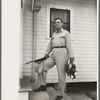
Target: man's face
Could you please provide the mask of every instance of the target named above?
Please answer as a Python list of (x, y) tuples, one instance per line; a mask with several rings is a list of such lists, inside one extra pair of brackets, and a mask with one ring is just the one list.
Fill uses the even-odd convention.
[(58, 28), (62, 28), (63, 24), (60, 19), (57, 19), (55, 22), (55, 27)]

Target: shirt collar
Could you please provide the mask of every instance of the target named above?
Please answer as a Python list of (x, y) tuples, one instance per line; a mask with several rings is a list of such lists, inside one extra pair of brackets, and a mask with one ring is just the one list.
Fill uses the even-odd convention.
[(61, 31), (62, 33), (64, 29), (62, 27)]
[[(64, 29), (62, 27), (61, 31), (62, 33)], [(58, 30), (54, 31), (57, 32), (57, 31)]]

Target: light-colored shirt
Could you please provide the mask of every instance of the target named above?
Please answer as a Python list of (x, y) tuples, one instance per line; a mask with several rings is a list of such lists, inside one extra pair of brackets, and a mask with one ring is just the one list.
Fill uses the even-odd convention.
[(59, 33), (55, 32), (53, 34), (49, 44), (46, 51), (46, 54), (48, 54), (52, 51), (53, 47), (62, 46), (66, 46), (67, 50), (68, 50), (68, 54), (70, 58), (73, 57), (74, 57), (72, 46), (71, 42), (70, 33), (67, 31), (63, 29), (61, 29), (61, 31)]

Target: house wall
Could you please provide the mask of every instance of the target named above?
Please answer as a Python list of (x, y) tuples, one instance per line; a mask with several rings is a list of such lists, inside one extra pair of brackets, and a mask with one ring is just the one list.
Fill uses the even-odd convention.
[[(40, 5), (41, 7), (40, 11), (37, 14), (37, 21), (35, 22), (37, 25), (36, 39), (37, 43), (35, 44), (36, 46), (36, 58), (39, 58), (45, 55), (45, 51), (50, 40), (50, 39), (47, 38), (48, 34), (47, 28), (48, 30), (48, 26), (47, 22), (49, 21), (48, 18), (48, 4), (53, 5), (57, 5), (58, 7), (63, 6), (70, 8), (71, 8), (72, 15), (70, 16), (72, 17), (71, 22), (72, 27), (71, 28), (72, 40), (73, 50), (74, 48), (75, 61), (77, 68), (78, 72), (76, 74), (77, 78), (74, 80), (71, 79), (67, 77), (66, 81), (69, 82), (82, 82), (93, 81), (97, 81), (97, 15), (96, 4), (95, 0), (83, 0), (85, 1), (79, 0), (61, 0), (63, 1), (57, 0), (36, 0), (35, 3), (35, 5)], [(25, 62), (31, 61), (34, 55), (33, 54), (34, 49), (33, 48), (33, 32), (33, 18), (35, 21), (31, 7), (31, 0), (26, 0), (25, 5), (23, 22), (24, 27), (23, 28), (23, 51), (23, 76), (30, 76), (31, 74), (31, 67), (33, 66), (32, 64), (24, 65)], [(53, 67), (48, 73), (47, 78), (47, 82), (52, 83), (58, 82), (57, 81), (58, 77), (56, 67)]]
[[(37, 48), (36, 55), (37, 53), (37, 58), (44, 56), (46, 48), (50, 39), (47, 39), (47, 29), (48, 27), (47, 22), (48, 20), (47, 15), (47, 11), (48, 9), (47, 4), (55, 5), (60, 6), (62, 6), (71, 7), (72, 15), (72, 22), (71, 24), (73, 25), (72, 30), (73, 39), (72, 43), (74, 51), (75, 57), (75, 61), (77, 68), (78, 72), (76, 74), (77, 78), (74, 80), (71, 79), (67, 77), (67, 82), (79, 82), (96, 81), (97, 79), (97, 15), (96, 4), (95, 0), (83, 0), (85, 1), (79, 0), (61, 0), (63, 1), (57, 0), (38, 0), (34, 3), (36, 3), (36, 5), (41, 5), (41, 9), (38, 13), (37, 18)], [(57, 82), (57, 78), (58, 78), (56, 67), (54, 67), (48, 72), (47, 81), (48, 82)]]

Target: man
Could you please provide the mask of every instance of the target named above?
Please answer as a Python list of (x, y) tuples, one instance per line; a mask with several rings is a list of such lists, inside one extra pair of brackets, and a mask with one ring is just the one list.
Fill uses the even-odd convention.
[[(47, 71), (50, 69), (56, 64), (58, 75), (58, 83), (57, 98), (56, 96), (55, 100), (61, 100), (63, 97), (64, 92), (65, 88), (66, 77), (66, 73), (64, 69), (65, 69), (65, 64), (69, 62), (68, 61), (69, 59), (71, 64), (73, 64), (74, 60), (74, 57), (72, 48), (71, 44), (70, 33), (62, 28), (63, 24), (63, 22), (61, 18), (56, 18), (55, 21), (55, 26), (56, 30), (53, 34), (49, 44), (46, 51), (45, 57), (48, 57), (49, 54), (51, 53), (51, 57), (50, 55), (49, 58), (44, 61), (41, 68), (43, 67), (43, 71), (41, 73), (41, 70), (38, 70), (38, 76), (37, 80), (40, 84), (40, 87), (39, 88), (34, 90), (34, 92), (45, 91), (47, 90), (46, 83), (46, 79)], [(52, 54), (51, 52), (52, 51)]]

